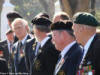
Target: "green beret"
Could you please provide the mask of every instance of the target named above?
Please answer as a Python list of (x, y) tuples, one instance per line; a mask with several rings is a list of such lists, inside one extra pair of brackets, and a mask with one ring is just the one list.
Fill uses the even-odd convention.
[(51, 30), (68, 30), (72, 31), (72, 27), (73, 23), (70, 21), (66, 21), (66, 23), (61, 21), (57, 21), (57, 22), (51, 24)]
[(85, 12), (78, 12), (80, 13), (76, 13), (73, 18), (74, 23), (79, 24), (81, 24), (95, 27), (100, 25), (99, 24), (99, 23), (93, 15), (89, 13)]

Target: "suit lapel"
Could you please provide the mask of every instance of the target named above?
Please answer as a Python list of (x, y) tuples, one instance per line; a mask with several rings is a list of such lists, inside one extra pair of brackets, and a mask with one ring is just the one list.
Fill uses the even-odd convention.
[(62, 58), (59, 71), (58, 70), (57, 74), (63, 66), (66, 60), (67, 61), (68, 60), (73, 52), (73, 50), (75, 50), (77, 46), (77, 43), (75, 43), (65, 55), (64, 58)]
[(42, 48), (40, 49), (44, 50), (48, 45), (49, 44), (51, 43), (51, 36), (46, 42)]
[(6, 39), (4, 46), (5, 50), (4, 48), (4, 57), (6, 57), (7, 62), (9, 59), (9, 52), (7, 40)]
[(93, 56), (93, 51), (94, 53), (93, 48), (95, 44), (95, 42), (97, 38), (97, 34), (96, 34), (91, 44), (85, 57), (83, 61), (83, 65), (86, 66), (88, 62), (89, 61), (93, 60), (91, 59)]

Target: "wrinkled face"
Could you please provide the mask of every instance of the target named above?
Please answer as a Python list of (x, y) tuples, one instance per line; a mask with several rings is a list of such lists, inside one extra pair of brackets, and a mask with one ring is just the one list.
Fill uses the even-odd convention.
[(18, 38), (21, 39), (24, 37), (25, 37), (25, 36), (27, 32), (26, 27), (25, 29), (25, 24), (24, 26), (22, 22), (16, 22), (13, 27), (13, 30)]
[(60, 51), (61, 49), (62, 37), (59, 31), (54, 30), (53, 32), (52, 30), (52, 41), (54, 44), (56, 48), (56, 49)]
[(74, 33), (74, 34), (78, 43), (80, 43), (80, 41), (82, 38), (81, 28), (80, 25), (74, 23), (72, 29), (73, 27)]

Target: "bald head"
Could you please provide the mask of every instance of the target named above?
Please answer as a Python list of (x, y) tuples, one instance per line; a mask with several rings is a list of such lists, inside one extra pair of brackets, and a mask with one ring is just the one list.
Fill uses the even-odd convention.
[(54, 22), (65, 20), (69, 20), (70, 19), (68, 14), (64, 12), (60, 12), (56, 14), (55, 14), (53, 19), (53, 23)]

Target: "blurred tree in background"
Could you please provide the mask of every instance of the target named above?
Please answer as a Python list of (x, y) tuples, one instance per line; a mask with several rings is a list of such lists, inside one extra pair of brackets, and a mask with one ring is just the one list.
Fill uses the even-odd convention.
[(41, 5), (40, 5), (38, 0), (11, 0), (11, 4), (12, 2), (15, 6), (15, 10), (19, 12), (25, 19), (29, 21), (30, 24), (31, 20), (35, 17), (34, 16), (40, 12), (44, 12), (44, 11)]
[(85, 11), (83, 12), (91, 12), (94, 16), (95, 14), (95, 1), (97, 0), (60, 0), (62, 10), (69, 14), (71, 18), (76, 12), (82, 11), (81, 12)]
[[(1, 13), (2, 7), (4, 0), (0, 0), (0, 33), (1, 35)], [(0, 36), (0, 37), (1, 37), (2, 36)]]
[[(39, 13), (42, 12), (47, 12), (49, 15), (51, 20), (54, 14), (55, 9), (54, 4), (57, 0), (11, 0), (11, 3), (15, 5), (15, 10), (19, 12), (25, 19), (29, 21), (29, 24), (34, 17), (35, 16)], [(100, 3), (99, 5), (100, 1), (100, 0), (58, 0), (61, 2), (61, 6), (62, 10), (68, 13), (69, 15), (74, 16), (72, 15), (78, 11), (87, 11), (85, 12), (89, 11), (90, 6), (93, 10), (94, 11), (95, 9), (95, 5), (97, 9), (97, 6), (100, 8)], [(3, 2), (3, 0), (0, 0), (0, 6)], [(97, 19), (98, 18), (98, 14), (100, 15), (99, 13), (97, 13), (96, 14)], [(97, 10), (95, 11), (99, 12)], [(1, 5), (0, 8), (1, 10)], [(91, 2), (91, 6), (90, 4)], [(95, 4), (96, 2), (96, 6)], [(94, 13), (95, 13), (95, 12), (92, 12)]]
[(54, 14), (55, 7), (54, 6), (54, 2), (58, 0), (11, 0), (11, 4), (12, 2), (15, 6), (15, 10), (19, 12), (25, 19), (29, 21), (29, 25), (31, 21), (34, 17), (35, 16), (39, 13), (42, 12), (47, 12), (50, 17), (51, 20)]
[(24, 18), (30, 22), (34, 17), (35, 16), (39, 13), (42, 12), (47, 12), (49, 15), (51, 20), (52, 16), (53, 18), (55, 8), (54, 7), (54, 2), (57, 0), (11, 0), (11, 4), (12, 2), (15, 6), (15, 10), (19, 12)]

